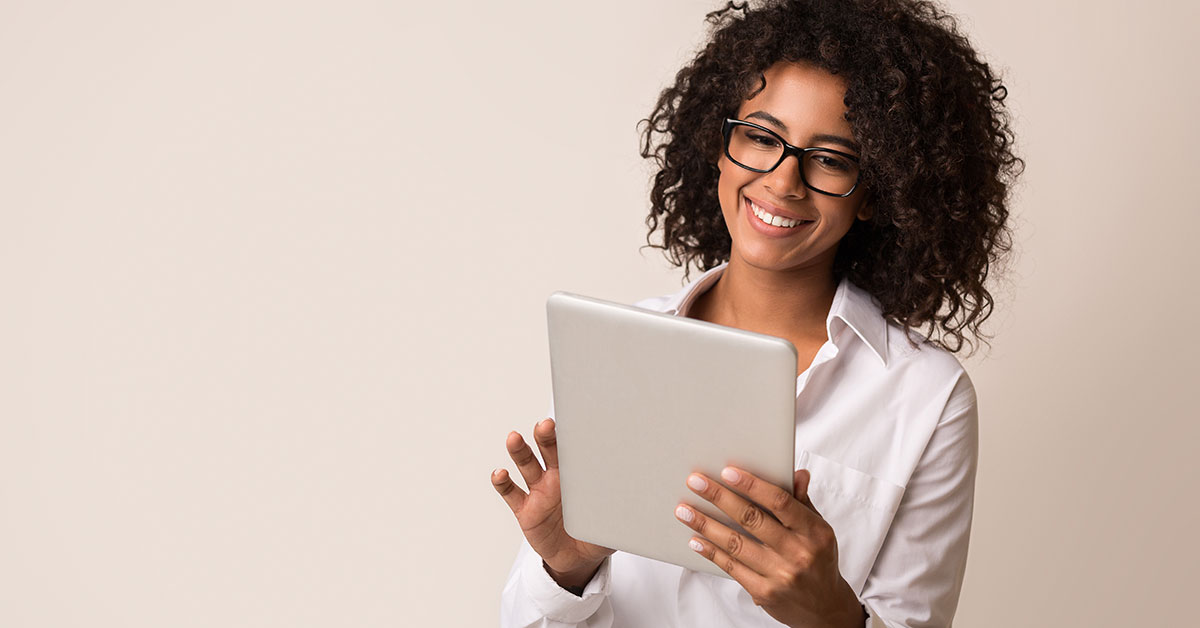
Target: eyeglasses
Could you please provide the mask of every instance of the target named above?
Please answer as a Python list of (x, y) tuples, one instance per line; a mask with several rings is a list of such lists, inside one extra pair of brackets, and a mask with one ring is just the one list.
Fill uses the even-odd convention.
[(745, 121), (728, 118), (723, 123), (724, 148), (726, 156), (738, 166), (754, 172), (765, 173), (773, 171), (790, 155), (795, 155), (800, 163), (801, 180), (807, 188), (822, 194), (835, 197), (846, 197), (852, 194), (858, 185), (860, 173), (859, 159), (853, 155), (827, 148), (801, 148), (789, 144), (778, 134), (764, 127)]

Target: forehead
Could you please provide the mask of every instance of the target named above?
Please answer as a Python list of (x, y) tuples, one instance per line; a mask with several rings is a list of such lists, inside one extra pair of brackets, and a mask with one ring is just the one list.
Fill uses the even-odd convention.
[(757, 94), (742, 103), (738, 113), (740, 118), (757, 111), (767, 112), (787, 125), (788, 134), (806, 134), (838, 132), (849, 137), (851, 130), (849, 123), (845, 118), (846, 108), (844, 102), (846, 87), (841, 78), (813, 65), (802, 63), (780, 62), (767, 69), (763, 74), (765, 85)]

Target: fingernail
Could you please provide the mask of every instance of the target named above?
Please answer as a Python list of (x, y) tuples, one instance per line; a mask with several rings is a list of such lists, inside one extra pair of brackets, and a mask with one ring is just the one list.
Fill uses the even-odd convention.
[(707, 487), (707, 482), (701, 477), (697, 475), (690, 475), (687, 480), (688, 486), (697, 491), (704, 491)]
[(737, 471), (730, 467), (725, 467), (721, 473), (721, 477), (726, 481), (730, 483), (737, 483), (740, 479), (740, 475)]
[(703, 545), (698, 541), (694, 539), (690, 539), (688, 544), (691, 549), (697, 552), (701, 552), (703, 549)]
[(685, 522), (689, 523), (694, 520), (694, 515), (690, 509), (681, 505), (676, 508), (675, 514), (679, 519)]

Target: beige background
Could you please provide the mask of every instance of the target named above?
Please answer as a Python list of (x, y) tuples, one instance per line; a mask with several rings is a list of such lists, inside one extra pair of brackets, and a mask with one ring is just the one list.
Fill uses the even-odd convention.
[[(549, 396), (542, 299), (556, 288), (627, 301), (677, 290), (680, 278), (652, 251), (641, 254), (647, 171), (637, 154), (636, 123), (702, 38), (710, 0), (577, 2), (15, 2), (0, 3), (0, 626), (490, 626), (520, 533), (487, 481), (509, 428), (528, 432)], [(1006, 74), (1028, 171), (1014, 203), (1020, 257), (998, 293), (994, 350), (966, 362), (982, 398), (982, 452), (972, 549), (959, 616), (961, 626), (1154, 626), (1187, 622), (1198, 559), (1196, 356), (1197, 122), (1195, 2), (951, 2), (978, 45)]]

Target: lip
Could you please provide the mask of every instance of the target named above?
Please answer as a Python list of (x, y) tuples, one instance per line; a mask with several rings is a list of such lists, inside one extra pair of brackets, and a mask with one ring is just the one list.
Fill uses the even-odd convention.
[(751, 199), (743, 194), (743, 207), (745, 216), (751, 227), (760, 233), (772, 237), (788, 237), (807, 230), (816, 221), (808, 221), (794, 227), (783, 227), (766, 224), (754, 215), (750, 203), (752, 202), (773, 215), (794, 220), (807, 220), (791, 212), (779, 208), (770, 204), (761, 202), (757, 199)]

